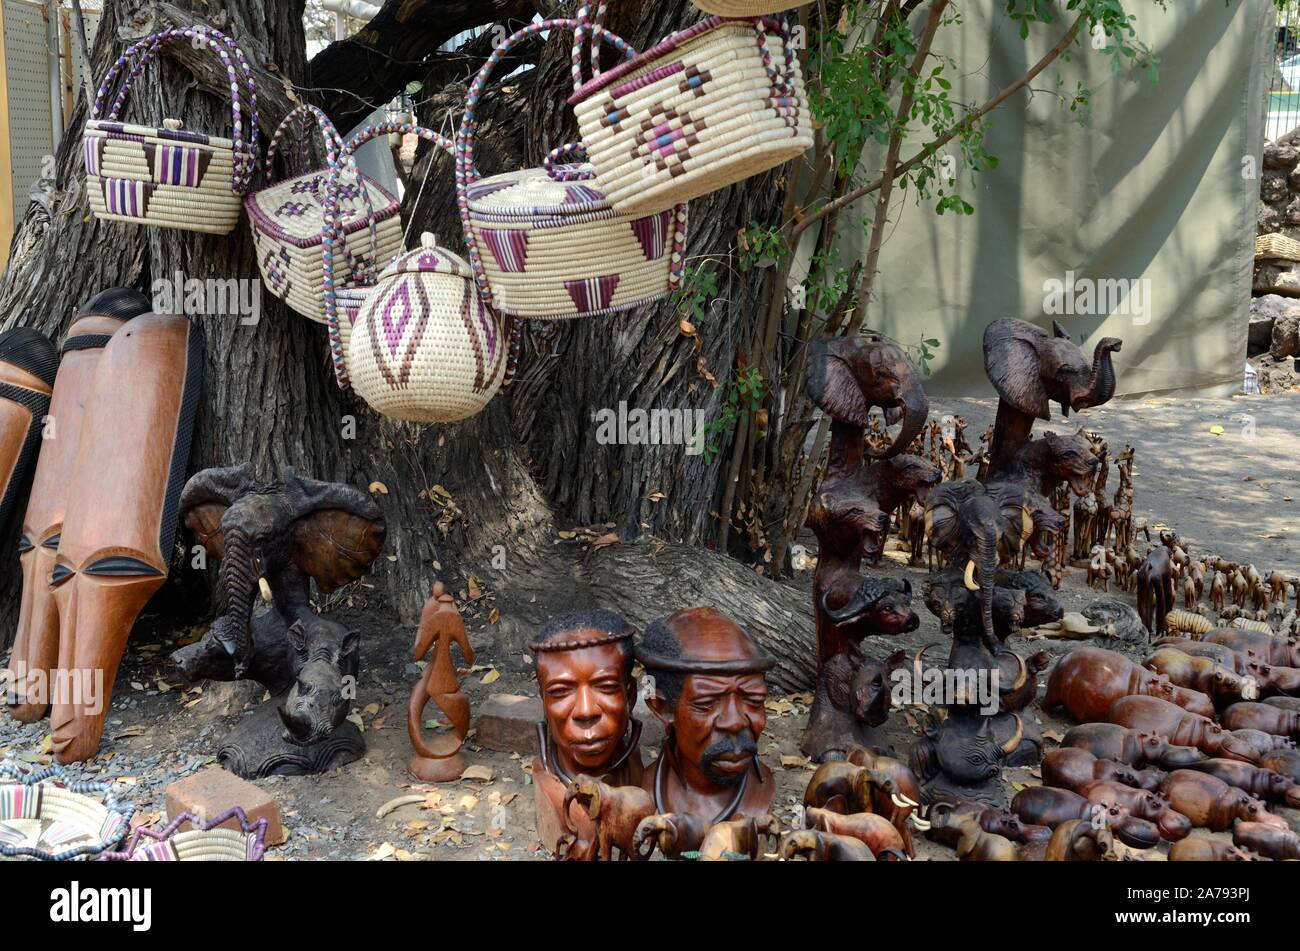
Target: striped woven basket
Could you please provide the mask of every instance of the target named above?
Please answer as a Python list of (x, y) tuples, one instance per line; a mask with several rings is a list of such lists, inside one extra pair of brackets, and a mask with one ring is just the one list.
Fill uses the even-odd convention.
[[(239, 220), (242, 196), (248, 192), (257, 162), (259, 136), (256, 86), (246, 57), (228, 37), (210, 27), (168, 29), (139, 40), (123, 53), (102, 81), (85, 128), (83, 150), (90, 207), (97, 218), (215, 234), (230, 234)], [(165, 119), (161, 128), (124, 123), (121, 119), (132, 84), (168, 41), (182, 39), (207, 46), (222, 59), (231, 84), (233, 138), (227, 138), (184, 129), (179, 119)], [(107, 116), (101, 118), (102, 107), (119, 75), (129, 66), (130, 70)], [(241, 111), (241, 81), (247, 92), (251, 115), (246, 142)]]
[(476, 290), (470, 266), (458, 256), (436, 246), (432, 234), (423, 234), (420, 247), (397, 258), (383, 273), (363, 305), (351, 333), (347, 366), (354, 390), (376, 411), (391, 418), (422, 423), (458, 421), (477, 414), (487, 405), (502, 385), (506, 366), (507, 337), (499, 318), (485, 305)]
[(1281, 260), (1300, 261), (1300, 242), (1281, 233), (1272, 233), (1264, 235), (1257, 236), (1255, 247), (1255, 258), (1265, 260)]
[[(457, 192), (470, 262), (484, 300), (499, 312), (519, 318), (563, 319), (611, 314), (649, 303), (674, 291), (681, 281), (688, 219), (685, 203), (632, 216), (616, 210), (594, 179), (594, 169), (580, 162), (560, 162), (562, 158), (583, 158), (582, 146), (563, 146), (550, 154), (543, 167), (479, 179), (473, 162), (476, 105), (496, 64), (520, 41), (549, 29), (579, 29), (582, 20), (558, 19), (530, 25), (502, 42), (481, 70), (470, 89), (457, 144)], [(595, 35), (609, 40), (629, 59), (637, 54), (626, 43), (601, 29)]]
[[(233, 862), (262, 861), (265, 852), (266, 818), (250, 823), (242, 808), (234, 807), (211, 821), (203, 822), (189, 812), (182, 812), (159, 831), (140, 826), (133, 831), (123, 850), (103, 853), (100, 859), (114, 861), (220, 861)], [(238, 822), (239, 829), (224, 827), (230, 821)], [(183, 825), (193, 826), (185, 831), (179, 831)]]
[(380, 267), (403, 250), (399, 199), (358, 171), (352, 151), (344, 151), (341, 137), (328, 117), (313, 105), (300, 105), (287, 114), (274, 134), (267, 150), (266, 171), (269, 182), (274, 178), (274, 160), (285, 133), (295, 124), (317, 128), (326, 146), (327, 167), (263, 188), (245, 199), (258, 262), (266, 288), (295, 311), (316, 322), (327, 323), (323, 263), (327, 187), (330, 180), (330, 168), (341, 167), (336, 198), (337, 227), (332, 232), (334, 252), (342, 259), (334, 264), (334, 277), (339, 286), (372, 285)]
[(108, 783), (71, 783), (60, 766), (50, 767), (37, 772), (26, 773), (11, 764), (0, 765), (0, 774), (12, 781), (0, 787), (0, 855), (12, 858), (22, 857), (50, 861), (64, 861), (98, 854), (113, 847), (126, 836), (134, 806), (120, 804), (114, 799)]
[[(767, 19), (729, 20), (713, 17), (672, 35), (648, 52), (580, 85), (570, 100), (576, 112), (583, 142), (597, 173), (596, 182), (614, 208), (622, 212), (643, 214), (664, 210), (781, 165), (814, 145), (809, 109), (788, 23)], [(595, 20), (581, 25), (578, 34), (601, 31), (602, 4)], [(581, 79), (581, 34), (575, 43), (574, 80)]]
[(785, 11), (807, 5), (812, 0), (692, 0), (694, 5), (705, 12), (719, 16), (751, 18), (760, 17)]

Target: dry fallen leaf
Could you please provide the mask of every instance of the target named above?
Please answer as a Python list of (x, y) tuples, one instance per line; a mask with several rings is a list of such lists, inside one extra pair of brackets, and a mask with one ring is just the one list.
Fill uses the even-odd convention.
[(468, 767), (462, 775), (461, 780), (472, 780), (486, 782), (491, 782), (493, 776), (493, 772), (491, 768), (487, 766), (479, 764), (475, 764)]
[(384, 495), (388, 495), (388, 488), (383, 482), (375, 481), (369, 484), (368, 491), (371, 493), (376, 493)]
[(481, 679), (480, 683), (484, 685), (489, 685), (496, 682), (500, 677), (500, 671), (495, 668), (491, 668)]
[(468, 596), (470, 600), (477, 600), (483, 595), (475, 577), (471, 575), (468, 580), (467, 584)]
[(593, 541), (591, 546), (591, 550), (596, 550), (611, 546), (619, 543), (618, 533), (610, 532)]

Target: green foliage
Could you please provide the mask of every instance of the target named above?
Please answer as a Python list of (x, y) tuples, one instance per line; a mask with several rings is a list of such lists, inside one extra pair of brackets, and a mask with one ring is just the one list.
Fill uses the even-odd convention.
[(936, 352), (941, 346), (939, 339), (927, 338), (922, 334), (919, 344), (914, 347), (907, 347), (907, 351), (916, 355), (916, 361), (924, 376), (930, 376), (932, 372), (930, 362), (937, 354)]
[(705, 316), (709, 303), (717, 298), (719, 288), (716, 275), (700, 266), (684, 268), (682, 280), (672, 298), (672, 303), (680, 315), (694, 323), (700, 323)]
[(724, 385), (724, 398), (716, 418), (705, 424), (703, 453), (706, 463), (711, 464), (721, 450), (721, 437), (729, 436), (744, 414), (755, 412), (761, 408), (766, 383), (757, 368), (749, 368), (737, 372), (734, 378)]
[(740, 232), (739, 239), (740, 259), (739, 266), (742, 273), (746, 273), (755, 268), (776, 266), (785, 269), (790, 259), (790, 252), (783, 229), (779, 227), (768, 227), (754, 222)]

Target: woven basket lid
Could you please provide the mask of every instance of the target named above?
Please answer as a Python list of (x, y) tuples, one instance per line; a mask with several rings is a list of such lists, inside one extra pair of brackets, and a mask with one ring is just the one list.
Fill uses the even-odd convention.
[[(576, 215), (609, 210), (611, 205), (592, 179), (565, 182), (553, 180), (544, 168), (531, 168), (503, 174), (478, 181), (467, 188), (470, 212), (476, 216), (524, 220), (531, 217)], [(593, 172), (591, 165), (576, 165), (556, 164), (557, 172)]]
[[(245, 207), (261, 232), (275, 239), (301, 247), (313, 246), (321, 243), (322, 223), (327, 194), (328, 172), (319, 170), (277, 184), (253, 193), (245, 199)], [(369, 194), (377, 222), (392, 218), (400, 209), (400, 201), (375, 181), (361, 175), (360, 182), (346, 180), (340, 183), (339, 209), (345, 232), (349, 234), (368, 228), (369, 209), (360, 191), (362, 187)]]
[(473, 272), (469, 264), (459, 256), (437, 245), (436, 239), (433, 234), (426, 232), (421, 235), (420, 246), (397, 257), (382, 271), (377, 282), (381, 286), (387, 281), (401, 274), (420, 273), (437, 273), (461, 277), (467, 280), (473, 280)]

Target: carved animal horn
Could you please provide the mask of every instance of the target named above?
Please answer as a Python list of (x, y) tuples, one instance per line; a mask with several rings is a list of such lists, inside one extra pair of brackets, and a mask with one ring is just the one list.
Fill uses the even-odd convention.
[(1011, 689), (1015, 690), (1024, 686), (1028, 677), (1027, 665), (1024, 659), (1019, 655), (1012, 652), (1006, 652), (1012, 655), (1017, 662), (1019, 672)]
[(269, 603), (273, 602), (273, 595), (272, 590), (267, 580), (264, 576), (258, 578), (258, 583), (261, 596), (264, 602)]
[(1024, 737), (1023, 723), (1019, 715), (1013, 714), (1016, 725), (1016, 729), (1011, 738), (1000, 748), (1005, 756), (1009, 756), (1018, 748)]
[(963, 575), (963, 583), (967, 590), (974, 592), (980, 591), (980, 587), (974, 579), (976, 569), (976, 565), (974, 559), (969, 559)]
[(937, 644), (931, 643), (921, 648), (917, 653), (914, 659), (913, 666), (913, 676), (912, 691), (914, 697), (922, 682), (923, 678), (923, 657), (926, 651)]

